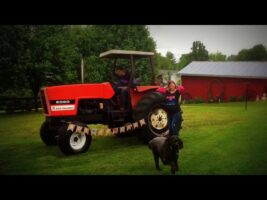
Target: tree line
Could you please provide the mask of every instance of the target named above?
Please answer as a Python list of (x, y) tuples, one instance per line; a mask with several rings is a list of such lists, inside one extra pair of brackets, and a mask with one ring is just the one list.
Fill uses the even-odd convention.
[(179, 62), (176, 61), (173, 53), (168, 51), (166, 54), (166, 57), (161, 58), (163, 65), (164, 69), (175, 70), (180, 70), (193, 61), (267, 61), (267, 51), (265, 46), (261, 44), (258, 44), (253, 47), (249, 49), (243, 49), (239, 51), (237, 55), (233, 55), (227, 56), (224, 54), (220, 52), (213, 53), (209, 53), (206, 49), (205, 45), (202, 42), (198, 41), (194, 41), (190, 52), (181, 56)]
[[(267, 60), (266, 48), (262, 44), (257, 45), (250, 49), (243, 49), (236, 55), (232, 55), (228, 57), (220, 52), (214, 53), (209, 53), (203, 43), (199, 41), (194, 41), (191, 50), (188, 54), (183, 54), (177, 63), (173, 53), (169, 52), (164, 56), (156, 51), (156, 44), (145, 25), (6, 25), (0, 27), (0, 96), (19, 97), (26, 97), (33, 96), (36, 102), (38, 97), (38, 93), (40, 88), (51, 83), (64, 84), (75, 83), (79, 83), (81, 79), (80, 74), (81, 59), (85, 64), (85, 83), (91, 83), (109, 81), (111, 72), (111, 63), (99, 58), (100, 53), (113, 49), (134, 50), (155, 52), (155, 60), (156, 72), (160, 69), (171, 69), (180, 70), (192, 61), (202, 60), (203, 61), (211, 60), (216, 61), (263, 60)], [(136, 74), (142, 76), (144, 82), (148, 81), (150, 74), (149, 75), (146, 63), (140, 63)]]
[[(85, 82), (89, 83), (96, 82), (101, 82), (110, 80), (111, 65), (103, 59), (99, 59), (99, 54), (105, 51), (113, 49), (134, 50), (156, 52), (156, 44), (145, 25), (15, 25), (11, 26), (7, 25), (5, 26), (0, 26), (0, 75), (1, 79), (0, 90), (0, 96), (33, 96), (37, 101), (39, 89), (43, 86), (47, 85), (51, 82), (61, 84), (76, 83), (80, 83), (80, 68), (81, 60), (84, 60), (85, 66)], [(146, 74), (145, 64), (140, 66), (138, 73), (142, 74)]]

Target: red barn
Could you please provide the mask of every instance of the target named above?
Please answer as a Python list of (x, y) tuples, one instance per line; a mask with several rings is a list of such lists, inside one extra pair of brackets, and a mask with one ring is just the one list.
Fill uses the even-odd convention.
[(196, 61), (197, 62), (192, 62), (179, 72), (181, 76), (182, 85), (185, 87), (186, 93), (187, 98), (191, 98), (193, 99), (200, 98), (207, 102), (210, 101), (228, 101), (232, 99), (240, 100), (245, 98), (247, 93), (249, 100), (255, 100), (258, 98), (260, 99), (267, 94), (267, 62), (218, 62)]

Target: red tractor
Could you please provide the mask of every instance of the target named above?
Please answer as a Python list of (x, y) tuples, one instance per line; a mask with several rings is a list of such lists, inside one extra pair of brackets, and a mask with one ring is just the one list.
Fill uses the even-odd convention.
[[(65, 155), (82, 153), (88, 150), (90, 146), (92, 138), (87, 124), (106, 124), (112, 130), (115, 135), (122, 135), (128, 132), (135, 133), (145, 142), (147, 142), (156, 136), (163, 135), (168, 133), (168, 121), (167, 114), (164, 108), (164, 96), (156, 90), (160, 87), (155, 84), (155, 77), (153, 60), (154, 52), (129, 51), (121, 50), (111, 50), (100, 54), (100, 58), (109, 58), (113, 59), (113, 72), (116, 68), (116, 64), (118, 60), (123, 60), (127, 59), (130, 64), (130, 80), (127, 87), (129, 108), (125, 110), (121, 110), (121, 103), (116, 96), (111, 83), (107, 82), (91, 84), (77, 84), (43, 87), (40, 91), (40, 96), (44, 113), (46, 118), (40, 129), (40, 135), (43, 142), (47, 145), (57, 145)], [(134, 85), (135, 75), (137, 71), (136, 62), (145, 59), (150, 66), (151, 74), (151, 84), (147, 86)]]

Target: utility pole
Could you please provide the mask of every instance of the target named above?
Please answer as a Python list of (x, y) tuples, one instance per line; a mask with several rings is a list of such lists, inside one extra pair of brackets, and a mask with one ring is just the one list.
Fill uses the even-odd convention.
[(81, 56), (81, 83), (84, 83), (84, 61), (82, 53)]

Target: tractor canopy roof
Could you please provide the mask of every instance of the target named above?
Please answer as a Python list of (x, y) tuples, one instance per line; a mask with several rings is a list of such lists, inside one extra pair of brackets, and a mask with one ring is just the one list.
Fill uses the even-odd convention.
[(125, 58), (129, 59), (131, 56), (132, 55), (135, 59), (140, 58), (145, 58), (149, 57), (154, 56), (154, 53), (152, 52), (135, 51), (125, 50), (110, 50), (105, 52), (104, 52), (100, 54), (100, 58)]

